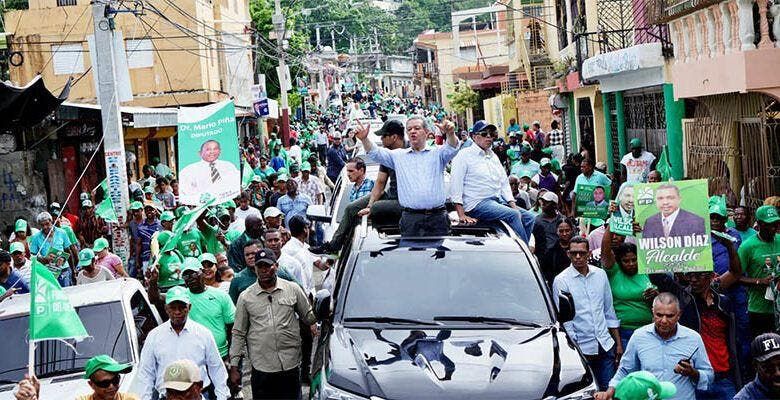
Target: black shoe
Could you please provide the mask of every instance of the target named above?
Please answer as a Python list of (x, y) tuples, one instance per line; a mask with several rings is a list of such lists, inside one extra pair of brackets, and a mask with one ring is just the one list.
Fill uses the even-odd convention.
[(332, 251), (329, 241), (322, 244), (323, 245), (310, 247), (309, 250), (311, 253), (319, 255), (330, 254)]

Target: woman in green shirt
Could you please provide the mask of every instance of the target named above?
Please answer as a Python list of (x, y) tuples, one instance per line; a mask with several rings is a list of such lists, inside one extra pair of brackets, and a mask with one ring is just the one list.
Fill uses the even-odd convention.
[(614, 249), (612, 248), (613, 234), (607, 225), (602, 241), (601, 256), (601, 262), (608, 276), (613, 297), (613, 305), (620, 323), (620, 336), (624, 349), (634, 330), (652, 322), (651, 303), (657, 292), (646, 274), (638, 274), (637, 251), (636, 245), (631, 243), (622, 243)]

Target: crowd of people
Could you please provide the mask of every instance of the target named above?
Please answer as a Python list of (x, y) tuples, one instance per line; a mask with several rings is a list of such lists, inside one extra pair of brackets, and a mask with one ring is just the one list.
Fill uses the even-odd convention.
[[(522, 127), (513, 120), (505, 133), (486, 121), (477, 121), (469, 130), (459, 130), (441, 108), (422, 106), (418, 99), (405, 100), (360, 89), (344, 98), (346, 105), (313, 113), (307, 120), (295, 122), (287, 145), (275, 130), (264, 140), (248, 137), (239, 149), (253, 176), (235, 199), (208, 208), (189, 229), (174, 233), (176, 224), (190, 209), (179, 204), (175, 172), (159, 161), (142, 167), (143, 178), (130, 181), (131, 202), (126, 225), (131, 242), (127, 263), (110, 250), (108, 226), (94, 211), (104, 192), (83, 193), (78, 213), (54, 203), (32, 221), (16, 220), (7, 251), (0, 251), (0, 281), (3, 298), (29, 291), (31, 259), (45, 265), (64, 287), (128, 277), (141, 280), (148, 289), (150, 300), (167, 320), (148, 334), (136, 369), (145, 389), (139, 399), (228, 399), (238, 394), (255, 399), (299, 398), (301, 385), (309, 382), (312, 341), (318, 334), (311, 298), (319, 289), (333, 289), (336, 275), (334, 262), (363, 216), (375, 223), (396, 226), (403, 237), (446, 236), (452, 225), (505, 223), (536, 256), (542, 275), (557, 302), (561, 293), (570, 296), (575, 307), (574, 319), (563, 324), (592, 370), (600, 391), (595, 398), (629, 400), (632, 388), (651, 383), (666, 395), (679, 398), (744, 399), (780, 398), (780, 337), (777, 332), (776, 276), (766, 255), (780, 256), (780, 198), (770, 198), (756, 209), (730, 204), (719, 195), (709, 198), (713, 271), (678, 274), (639, 274), (636, 238), (611, 232), (608, 221), (576, 217), (575, 202), (578, 183), (611, 188), (610, 214), (634, 217), (633, 188), (638, 183), (662, 181), (662, 174), (655, 170), (656, 157), (637, 138), (630, 141), (631, 152), (622, 157), (620, 170), (611, 174), (586, 151), (567, 155), (557, 120), (546, 133), (539, 122)], [(117, 393), (120, 375), (129, 368), (103, 354), (87, 361), (85, 377), (99, 399), (134, 399), (133, 395)], [(326, 242), (321, 226), (306, 219), (308, 206), (327, 202), (340, 176), (353, 184), (337, 231)], [(38, 381), (30, 376), (19, 383), (18, 400), (35, 399)], [(369, 137), (369, 127), (360, 120), (368, 115), (381, 117), (384, 126), (375, 132), (381, 146)], [(367, 162), (381, 165), (375, 179), (366, 176)], [(387, 114), (405, 114), (405, 124)]]

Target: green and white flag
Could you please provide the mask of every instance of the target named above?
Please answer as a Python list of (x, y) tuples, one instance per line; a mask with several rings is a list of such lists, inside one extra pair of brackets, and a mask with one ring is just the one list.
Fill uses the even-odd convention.
[(251, 166), (248, 160), (244, 159), (242, 166), (242, 188), (247, 188), (251, 183), (255, 175), (254, 171)]
[(184, 233), (192, 227), (200, 216), (205, 212), (207, 208), (215, 204), (216, 204), (216, 198), (211, 197), (210, 199), (196, 208), (185, 211), (175, 223), (172, 230), (173, 234), (171, 238), (161, 250), (161, 252), (169, 251), (175, 249)]
[(86, 330), (75, 310), (71, 305), (68, 298), (53, 275), (48, 269), (33, 258), (32, 262), (30, 311), (29, 324), (29, 338), (30, 342), (52, 339), (74, 339), (79, 341), (89, 336)]

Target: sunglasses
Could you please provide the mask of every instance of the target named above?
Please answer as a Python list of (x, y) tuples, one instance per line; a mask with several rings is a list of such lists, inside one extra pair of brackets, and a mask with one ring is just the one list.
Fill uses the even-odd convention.
[(479, 135), (483, 137), (487, 137), (489, 136), (493, 138), (497, 138), (498, 137), (498, 133), (496, 131), (492, 130), (483, 130), (477, 133)]
[(588, 252), (584, 251), (568, 251), (568, 253), (572, 256), (587, 256), (588, 254)]
[(114, 378), (106, 380), (98, 381), (92, 380), (92, 383), (101, 388), (107, 388), (112, 385), (117, 386), (119, 385), (121, 377), (117, 374)]

